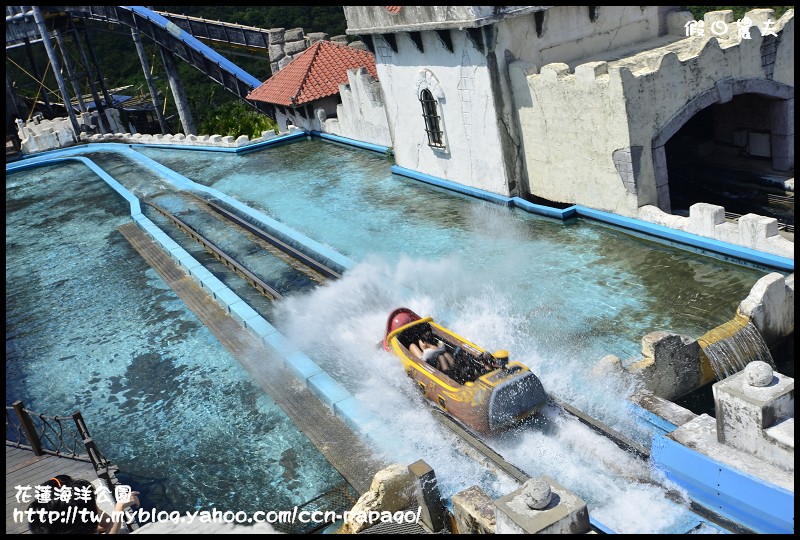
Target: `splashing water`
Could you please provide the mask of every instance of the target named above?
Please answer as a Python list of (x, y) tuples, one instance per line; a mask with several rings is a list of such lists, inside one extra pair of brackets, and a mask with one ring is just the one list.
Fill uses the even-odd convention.
[[(374, 449), (392, 461), (407, 465), (423, 458), (434, 470), (445, 498), (476, 484), (493, 497), (503, 496), (518, 487), (516, 482), (472, 459), (463, 447), (465, 443), (434, 419), (430, 405), (421, 397), (395, 357), (377, 345), (382, 338), (388, 314), (397, 306), (408, 306), (422, 316), (430, 316), (462, 336), (486, 348), (510, 349), (513, 358), (529, 366), (542, 380), (546, 390), (572, 388), (591, 396), (603, 395), (597, 402), (625, 423), (630, 415), (625, 406), (628, 389), (614, 381), (587, 377), (585, 367), (570, 357), (554, 363), (544, 351), (537, 335), (521, 331), (522, 317), (511, 309), (510, 293), (488, 283), (475, 290), (476, 279), (454, 256), (439, 260), (419, 260), (403, 257), (395, 264), (375, 255), (349, 270), (341, 279), (303, 295), (289, 298), (277, 306), (277, 326), (294, 342), (299, 344), (321, 367), (346, 387), (373, 419), (361, 428)], [(594, 514), (621, 532), (657, 532), (685, 518), (685, 511), (664, 497), (664, 488), (656, 485), (649, 466), (617, 447), (614, 443), (572, 418), (549, 411), (554, 429), (546, 433), (529, 429), (486, 440), (495, 450), (531, 476), (547, 475), (584, 498)]]
[[(402, 189), (383, 161), (365, 153), (313, 142), (240, 156), (198, 152), (151, 151), (183, 162), (197, 181), (211, 185), (360, 262), (341, 279), (280, 304), (274, 323), (348, 390), (375, 419), (364, 427), (376, 450), (404, 464), (425, 458), (435, 469), (446, 497), (478, 482), (490, 495), (504, 495), (515, 487), (509, 479), (465, 456), (464, 444), (435, 421), (394, 357), (377, 348), (390, 310), (404, 304), (488, 349), (504, 348), (539, 375), (547, 391), (633, 437), (640, 428), (631, 418), (626, 399), (631, 392), (624, 381), (593, 374), (591, 367), (603, 354), (635, 354), (642, 335), (655, 328), (669, 328), (689, 335), (725, 320), (737, 301), (756, 279), (757, 272), (712, 261), (575, 220), (564, 224), (418, 186)], [(553, 430), (514, 432), (491, 442), (495, 449), (531, 475), (547, 474), (588, 501), (592, 514), (622, 532), (649, 532), (684, 519), (649, 476), (654, 473), (596, 433), (553, 411), (547, 411)], [(120, 169), (113, 173), (125, 185), (143, 194), (155, 194), (148, 171)], [(241, 395), (240, 391), (216, 389), (212, 395)], [(171, 329), (173, 316), (163, 316), (166, 329)], [(208, 365), (201, 356), (193, 370)], [(126, 452), (137, 459), (135, 447)], [(177, 304), (169, 312), (182, 311)]]

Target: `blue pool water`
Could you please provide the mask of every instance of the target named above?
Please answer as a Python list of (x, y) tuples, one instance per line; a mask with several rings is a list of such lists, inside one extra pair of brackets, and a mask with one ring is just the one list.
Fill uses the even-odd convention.
[[(379, 419), (368, 428), (376, 447), (399, 462), (410, 462), (422, 457), (434, 466), (447, 496), (476, 483), (499, 496), (510, 489), (485, 472), (464, 465), (457, 446), (438, 425), (418, 413), (425, 406), (413, 392), (394, 359), (369, 347), (381, 337), (388, 311), (402, 304), (435, 318), (466, 337), (489, 348), (506, 348), (540, 375), (548, 391), (605, 420), (635, 438), (648, 438), (625, 404), (634, 384), (595, 375), (591, 367), (609, 352), (624, 359), (638, 355), (643, 334), (666, 329), (695, 337), (732, 317), (737, 306), (764, 272), (633, 236), (586, 220), (558, 221), (509, 210), (392, 175), (385, 157), (317, 140), (274, 150), (242, 155), (196, 152), (179, 153), (149, 148), (140, 151), (197, 182), (223, 192), (354, 259), (357, 263), (340, 281), (291, 298), (279, 305), (271, 321), (347, 388)], [(571, 487), (589, 502), (592, 515), (621, 531), (657, 532), (671, 529), (687, 517), (670, 503), (648, 469), (581, 424), (555, 419), (559, 428), (553, 433), (528, 431), (493, 442), (496, 450), (532, 475), (546, 474)], [(409, 427), (414, 426), (413, 437), (405, 437)]]
[[(588, 220), (559, 221), (501, 207), (431, 187), (391, 174), (385, 156), (315, 140), (251, 154), (237, 155), (203, 152), (181, 152), (146, 147), (141, 152), (199, 183), (217, 189), (353, 259), (377, 282), (348, 292), (346, 303), (360, 314), (373, 313), (370, 339), (379, 339), (384, 318), (393, 307), (406, 303), (422, 315), (430, 315), (487, 348), (509, 348), (513, 356), (540, 372), (547, 387), (575, 404), (589, 410), (607, 405), (605, 397), (581, 384), (597, 361), (608, 353), (627, 359), (639, 355), (642, 335), (660, 329), (696, 337), (733, 317), (737, 306), (764, 272), (632, 236)], [(302, 328), (332, 325), (347, 333), (351, 320), (338, 325), (342, 313), (319, 313), (317, 306), (303, 306), (304, 315), (285, 314), (275, 323), (290, 332), (296, 326), (299, 340), (317, 348), (315, 356), (326, 356), (328, 334), (320, 340), (303, 336)], [(353, 390), (358, 386), (358, 370), (333, 358), (323, 366)], [(414, 298), (404, 298), (400, 291), (414, 291)]]
[(32, 169), (6, 177), (6, 252), (7, 319), (6, 400), (22, 399), (28, 409), (51, 415), (67, 415), (80, 409), (102, 451), (124, 472), (120, 479), (142, 492), (144, 506), (162, 510), (229, 509), (249, 511), (293, 508), (344, 482), (342, 478), (310, 444), (269, 397), (251, 381), (247, 373), (115, 229), (130, 220), (128, 205), (82, 164)]
[[(197, 182), (223, 192), (351, 258), (356, 264), (338, 281), (321, 286), (294, 288), (288, 300), (271, 306), (246, 291), (247, 285), (228, 277), (226, 282), (354, 395), (376, 420), (364, 428), (377, 451), (405, 465), (422, 458), (433, 466), (446, 497), (476, 483), (498, 497), (514, 487), (465, 455), (458, 441), (431, 417), (394, 358), (376, 348), (389, 312), (400, 304), (432, 317), (486, 349), (504, 348), (540, 375), (547, 390), (636, 437), (648, 437), (627, 411), (626, 399), (635, 384), (594, 374), (593, 367), (607, 353), (626, 359), (638, 355), (642, 334), (664, 329), (696, 337), (732, 317), (738, 304), (765, 272), (646, 240), (585, 220), (557, 221), (499, 207), (392, 175), (385, 156), (314, 140), (243, 155), (144, 148), (139, 151)], [(173, 481), (184, 499), (200, 506), (222, 500), (238, 510), (244, 494), (263, 493), (264, 478), (270, 481), (269, 495), (284, 494), (280, 503), (301, 499), (341, 481), (213, 338), (113, 229), (125, 220), (126, 207), (87, 169), (72, 165), (67, 169), (38, 169), (11, 175), (7, 259), (30, 260), (24, 265), (6, 263), (16, 308), (8, 315), (11, 349), (7, 395), (13, 390), (34, 410), (82, 409), (85, 415), (125, 420), (131, 441), (118, 443), (117, 430), (96, 437), (110, 446), (122, 469)], [(653, 471), (583, 425), (553, 416), (551, 430), (528, 430), (491, 441), (496, 450), (530, 474), (551, 476), (588, 501), (592, 515), (621, 532), (661, 532), (686, 519), (686, 513), (668, 501)], [(167, 180), (136, 163), (112, 154), (96, 153), (90, 157), (137, 195), (154, 198), (181, 211)], [(61, 306), (32, 279), (43, 264), (52, 270), (52, 282), (98, 267), (85, 278), (87, 290), (64, 304), (75, 311), (68, 322), (61, 319)], [(266, 275), (283, 271), (260, 259), (245, 242), (231, 238), (229, 251)], [(70, 390), (43, 392), (55, 366), (77, 374)], [(63, 211), (50, 198), (69, 201), (61, 230), (42, 240), (41, 228), (52, 227), (47, 211)], [(245, 449), (224, 450), (231, 422), (247, 434)], [(85, 245), (83, 258), (98, 252), (107, 257), (74, 263), (65, 245)], [(189, 213), (185, 216), (223, 240), (227, 234)], [(41, 355), (52, 343), (52, 331), (68, 341)], [(192, 485), (202, 485), (204, 495), (191, 499)], [(120, 301), (135, 313), (116, 314)], [(75, 185), (68, 194), (56, 197), (59, 187)]]

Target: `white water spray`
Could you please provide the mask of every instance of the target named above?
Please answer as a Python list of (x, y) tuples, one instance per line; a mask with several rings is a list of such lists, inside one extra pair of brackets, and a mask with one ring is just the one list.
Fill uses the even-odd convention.
[[(577, 359), (557, 358), (557, 351), (547, 350), (536, 336), (525, 332), (525, 314), (513, 311), (512, 293), (486, 277), (469, 274), (455, 255), (441, 260), (415, 260), (403, 257), (395, 264), (374, 255), (347, 272), (341, 279), (304, 295), (288, 298), (277, 307), (278, 327), (361, 402), (374, 419), (361, 429), (377, 452), (392, 461), (407, 465), (422, 458), (433, 467), (446, 498), (476, 483), (494, 498), (514, 490), (517, 483), (502, 474), (496, 474), (464, 453), (462, 441), (436, 421), (430, 405), (425, 402), (404, 372), (399, 360), (379, 347), (390, 311), (404, 305), (424, 317), (429, 315), (457, 333), (487, 349), (504, 348), (539, 375), (545, 387), (570, 396), (582, 391), (592, 396), (596, 407), (621, 415), (631, 415), (625, 406), (628, 388), (618, 382), (591, 375)], [(622, 532), (654, 532), (678, 519), (681, 510), (665, 498), (663, 489), (651, 481), (649, 467), (573, 418), (561, 415), (553, 421), (555, 429), (545, 433), (534, 430), (509, 434), (488, 443), (504, 457), (532, 476), (548, 475), (586, 499), (592, 509)]]

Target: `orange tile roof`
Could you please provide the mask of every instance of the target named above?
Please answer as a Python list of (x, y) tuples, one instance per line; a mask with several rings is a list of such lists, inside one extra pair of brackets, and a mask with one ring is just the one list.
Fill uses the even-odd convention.
[(251, 100), (286, 106), (301, 105), (325, 97), (337, 94), (339, 90), (338, 85), (348, 83), (347, 71), (354, 68), (365, 67), (371, 75), (377, 79), (377, 72), (373, 55), (367, 51), (344, 45), (340, 45), (329, 41), (318, 41), (258, 87), (251, 91), (245, 98)]

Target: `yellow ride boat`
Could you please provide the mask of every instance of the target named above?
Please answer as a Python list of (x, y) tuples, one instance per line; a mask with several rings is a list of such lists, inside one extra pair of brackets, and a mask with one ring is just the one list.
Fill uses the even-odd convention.
[(547, 401), (547, 396), (539, 379), (528, 367), (518, 362), (509, 362), (507, 351), (500, 350), (491, 354), (434, 322), (430, 317), (422, 318), (408, 308), (400, 307), (391, 312), (387, 322), (383, 348), (399, 357), (408, 375), (415, 380), (423, 394), (433, 405), (464, 425), (480, 433), (490, 433), (510, 426), (535, 414)]

